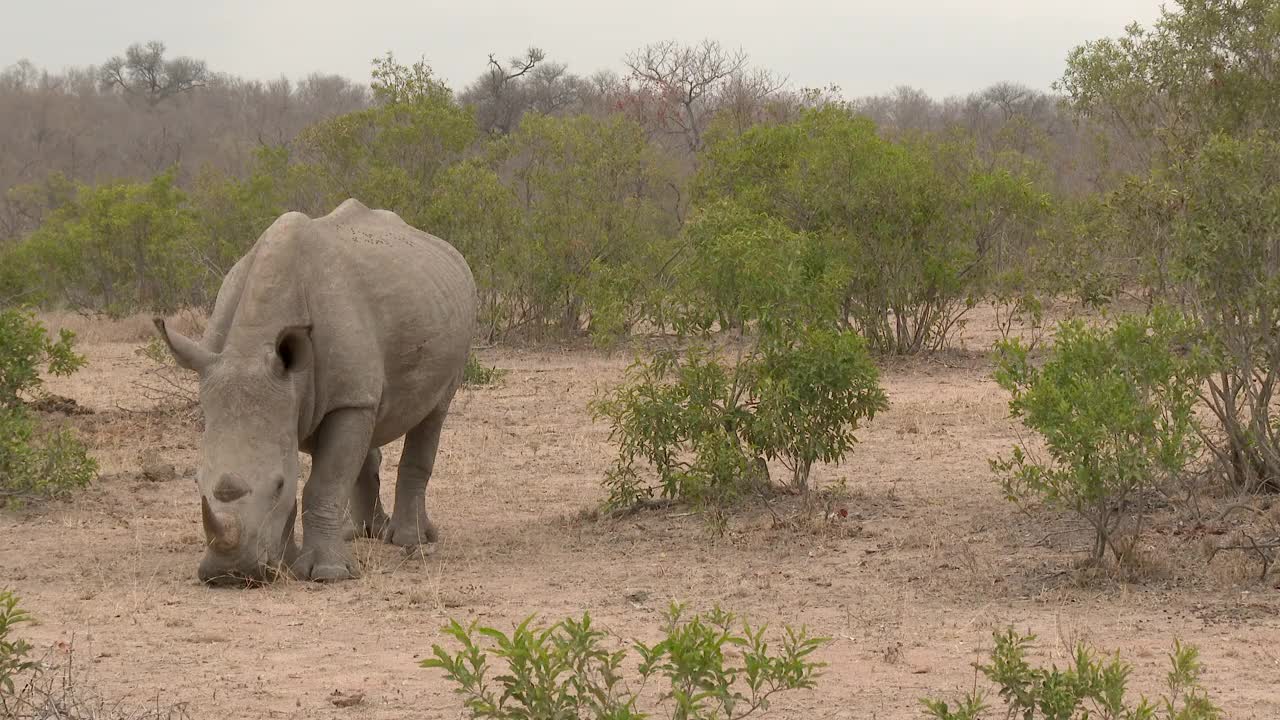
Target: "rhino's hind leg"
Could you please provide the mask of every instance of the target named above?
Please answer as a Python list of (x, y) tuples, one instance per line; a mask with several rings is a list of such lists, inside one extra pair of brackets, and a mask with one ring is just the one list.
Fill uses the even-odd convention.
[(380, 480), (379, 473), (382, 456), (379, 448), (370, 448), (353, 488), (344, 536), (348, 540), (355, 538), (379, 538), (384, 535), (391, 520), (384, 511), (380, 498)]
[(386, 542), (403, 547), (410, 547), (437, 540), (437, 533), (427, 514), (425, 496), (427, 485), (432, 473), (444, 420), (448, 412), (449, 402), (447, 400), (406, 435), (402, 457), (399, 465), (393, 512), (390, 525), (385, 535)]

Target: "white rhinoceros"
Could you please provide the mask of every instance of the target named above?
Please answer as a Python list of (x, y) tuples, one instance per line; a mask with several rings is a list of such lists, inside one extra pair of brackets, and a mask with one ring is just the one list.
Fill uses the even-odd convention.
[[(198, 478), (207, 550), (197, 574), (206, 582), (264, 580), (283, 563), (299, 578), (338, 581), (358, 575), (345, 541), (356, 533), (406, 547), (437, 539), (427, 514), (425, 496), (446, 414), (461, 380), (474, 330), (477, 292), (466, 260), (447, 242), (409, 226), (393, 212), (370, 209), (350, 198), (328, 215), (315, 219), (291, 211), (275, 221), (225, 277), (204, 336), (199, 343), (168, 329), (159, 317), (155, 325), (181, 366), (197, 371), (205, 426)], [(406, 438), (398, 472), (393, 513), (388, 519), (379, 500), (380, 447), (402, 436)], [(312, 469), (302, 497), (303, 542), (300, 550), (293, 541), (300, 450), (312, 455)]]

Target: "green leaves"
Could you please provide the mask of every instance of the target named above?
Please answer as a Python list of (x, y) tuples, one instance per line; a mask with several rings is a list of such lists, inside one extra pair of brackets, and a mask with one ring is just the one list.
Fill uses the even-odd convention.
[(1118, 546), (1111, 537), (1133, 510), (1129, 503), (1164, 479), (1182, 471), (1198, 445), (1193, 415), (1198, 383), (1205, 373), (1206, 359), (1186, 318), (1159, 308), (1149, 316), (1123, 317), (1109, 330), (1094, 329), (1077, 320), (1060, 324), (1050, 356), (1040, 369), (1033, 366), (1024, 347), (1016, 340), (997, 343), (996, 381), (1012, 394), (1009, 413), (1042, 436), (1050, 461), (1037, 461), (1027, 446), (1016, 446), (1010, 459), (993, 459), (990, 466), (999, 474), (1006, 496), (1015, 501), (1035, 496), (1051, 505), (1075, 510), (1095, 528), (1094, 560), (1100, 560), (1108, 546), (1119, 562), (1133, 545)]
[(803, 331), (791, 342), (768, 339), (755, 376), (755, 412), (748, 430), (751, 445), (767, 459), (779, 459), (793, 472), (793, 487), (806, 490), (811, 467), (817, 462), (836, 464), (853, 448), (860, 423), (874, 419), (877, 412), (888, 409), (888, 398), (880, 386), (878, 370), (867, 351), (865, 340), (852, 333), (812, 327)]
[(64, 428), (38, 433), (37, 421), (23, 399), (39, 388), (41, 366), (54, 375), (69, 375), (84, 365), (86, 359), (72, 350), (74, 334), (63, 329), (57, 341), (51, 340), (42, 324), (28, 311), (9, 309), (0, 311), (0, 506), (36, 497), (56, 496), (88, 484), (96, 473), (97, 465), (74, 435)]
[(531, 113), (524, 116), (518, 129), (495, 146), (491, 154), (501, 175), (512, 178), (511, 185), (523, 206), (524, 235), (519, 241), (529, 249), (525, 264), (515, 269), (525, 277), (527, 315), (559, 323), (565, 334), (577, 334), (584, 320), (597, 337), (620, 334), (637, 321), (655, 284), (655, 273), (664, 261), (674, 229), (671, 216), (663, 212), (659, 200), (676, 186), (658, 152), (647, 143), (641, 126), (620, 116), (601, 119), (588, 116), (557, 118)]
[(1208, 378), (1204, 400), (1219, 427), (1208, 435), (1209, 447), (1228, 483), (1247, 491), (1280, 487), (1280, 443), (1272, 408), (1280, 355), (1280, 329), (1274, 310), (1280, 297), (1277, 232), (1280, 227), (1280, 146), (1272, 130), (1280, 119), (1280, 78), (1274, 71), (1280, 39), (1280, 12), (1271, 0), (1184, 0), (1163, 11), (1151, 29), (1130, 26), (1123, 37), (1087, 43), (1072, 52), (1061, 85), (1078, 113), (1112, 124), (1148, 164), (1108, 195), (1100, 236), (1119, 265), (1137, 264), (1136, 276), (1154, 301), (1179, 303), (1200, 324), (1207, 343), (1215, 346), (1217, 373)]
[(11, 638), (10, 634), (19, 624), (31, 622), (32, 618), (18, 606), (18, 599), (11, 590), (0, 590), (0, 709), (6, 708), (5, 695), (13, 695), (15, 691), (15, 679), (22, 673), (37, 669), (39, 664), (25, 659), (31, 650), (30, 644), (23, 640)]
[[(690, 224), (689, 235), (696, 249), (710, 249), (690, 260), (692, 275), (705, 274), (713, 309), (732, 323), (726, 304), (748, 283), (728, 275), (723, 268), (708, 265), (721, 252), (744, 268), (786, 266), (797, 255), (805, 258), (806, 269), (826, 281), (815, 283), (807, 296), (844, 323), (851, 321), (877, 351), (912, 354), (942, 345), (972, 296), (981, 290), (991, 258), (1016, 238), (1028, 237), (1048, 208), (1048, 196), (1036, 190), (1023, 163), (994, 164), (980, 160), (973, 143), (951, 136), (919, 136), (892, 142), (881, 137), (873, 123), (840, 106), (807, 111), (792, 123), (760, 126), (712, 144), (695, 183), (695, 198), (704, 217)], [(725, 224), (732, 212), (741, 217), (731, 228)]]
[[(1060, 671), (1056, 665), (1045, 668), (1034, 667), (1025, 658), (1035, 639), (1034, 635), (1020, 635), (1009, 629), (994, 633), (995, 646), (988, 663), (975, 666), (997, 689), (997, 694), (1006, 707), (1000, 717), (1016, 717), (1029, 720), (1219, 720), (1221, 714), (1198, 683), (1201, 669), (1195, 649), (1175, 641), (1166, 693), (1160, 704), (1162, 711), (1144, 697), (1134, 705), (1127, 698), (1127, 683), (1133, 667), (1118, 657), (1102, 658), (1083, 643), (1075, 647), (1071, 663)], [(923, 699), (927, 716), (939, 720), (981, 720), (989, 708), (980, 692), (976, 691), (963, 698), (953, 711), (947, 703), (934, 699)]]
[[(673, 604), (668, 611), (661, 641), (649, 646), (637, 641), (628, 649), (608, 650), (603, 646), (607, 635), (593, 626), (589, 613), (580, 620), (568, 618), (548, 627), (536, 627), (529, 617), (509, 634), (473, 623), (465, 628), (453, 620), (445, 630), (461, 645), (454, 653), (434, 644), (432, 658), (422, 661), (421, 666), (441, 670), (455, 685), (471, 717), (507, 720), (624, 720), (651, 717), (651, 712), (639, 710), (641, 691), (650, 681), (661, 680), (665, 689), (659, 701), (676, 720), (736, 720), (766, 707), (776, 692), (812, 688), (823, 664), (809, 659), (828, 639), (810, 636), (806, 630), (786, 628), (780, 651), (770, 651), (763, 627), (755, 628), (718, 608), (689, 618), (683, 605)], [(627, 682), (622, 666), (632, 651), (640, 660), (632, 683)], [(491, 655), (503, 666), (502, 674), (488, 679)]]
[(1280, 116), (1280, 77), (1268, 70), (1275, 63), (1280, 32), (1280, 15), (1268, 0), (1181, 0), (1171, 8), (1162, 8), (1161, 16), (1150, 29), (1130, 25), (1121, 38), (1092, 41), (1071, 51), (1060, 86), (1077, 110), (1086, 115), (1114, 121), (1139, 140), (1157, 140), (1166, 151), (1175, 154), (1187, 152), (1215, 133), (1237, 134), (1261, 127), (1274, 127)]
[[(611, 509), (624, 508), (659, 491), (662, 496), (720, 509), (768, 481), (765, 459), (780, 459), (793, 473), (794, 487), (804, 490), (814, 462), (836, 463), (853, 448), (859, 424), (887, 407), (887, 397), (879, 385), (878, 372), (859, 336), (826, 328), (800, 326), (764, 334), (728, 364), (721, 355), (695, 346), (681, 355), (665, 351), (632, 366), (625, 383), (592, 404), (593, 414), (611, 421), (611, 440), (619, 444), (619, 458), (605, 481)], [(651, 466), (658, 476), (658, 488), (643, 483), (636, 465), (642, 462)]]
[(186, 205), (186, 197), (174, 184), (173, 173), (164, 173), (145, 183), (111, 182), (96, 186), (79, 186), (74, 199), (52, 213), (44, 224), (28, 239), (20, 251), (36, 275), (28, 281), (47, 298), (63, 298), (75, 306), (100, 309), (119, 316), (142, 308), (170, 311), (191, 302), (198, 295), (192, 291), (198, 272), (198, 260), (192, 240), (197, 235), (192, 215)]

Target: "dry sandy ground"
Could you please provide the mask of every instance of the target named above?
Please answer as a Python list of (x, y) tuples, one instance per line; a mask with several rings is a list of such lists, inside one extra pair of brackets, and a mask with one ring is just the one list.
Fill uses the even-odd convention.
[[(103, 477), (77, 498), (36, 511), (0, 513), (0, 585), (13, 585), (40, 622), (25, 632), (40, 647), (68, 641), (91, 672), (87, 681), (107, 695), (134, 703), (185, 702), (190, 717), (461, 718), (457, 701), (439, 672), (418, 668), (450, 617), (509, 629), (529, 613), (552, 619), (589, 610), (598, 623), (622, 637), (652, 641), (667, 602), (680, 599), (701, 610), (719, 603), (759, 622), (803, 624), (834, 639), (819, 655), (829, 665), (816, 690), (779, 699), (768, 718), (919, 718), (923, 694), (954, 696), (975, 682), (971, 664), (997, 629), (1010, 625), (1039, 634), (1035, 657), (1061, 663), (1068, 645), (1083, 639), (1135, 661), (1137, 690), (1157, 691), (1174, 637), (1198, 644), (1208, 668), (1206, 681), (1230, 718), (1280, 718), (1280, 597), (1275, 581), (1257, 582), (1257, 564), (1237, 555), (1207, 559), (1211, 538), (1188, 531), (1185, 517), (1168, 513), (1154, 523), (1142, 569), (1130, 580), (1093, 576), (1075, 567), (1087, 537), (1072, 519), (1048, 512), (1023, 513), (1002, 499), (986, 462), (1018, 437), (981, 352), (957, 351), (884, 369), (892, 407), (861, 434), (861, 443), (844, 465), (815, 470), (819, 485), (845, 478), (851, 493), (843, 526), (819, 530), (775, 528), (759, 508), (735, 517), (726, 536), (715, 538), (701, 519), (680, 510), (655, 511), (614, 522), (578, 519), (602, 497), (598, 483), (612, 455), (605, 425), (592, 423), (585, 406), (596, 388), (620, 380), (629, 357), (583, 351), (491, 350), (480, 357), (511, 372), (497, 387), (463, 391), (448, 422), (428, 501), (442, 541), (426, 555), (410, 555), (371, 540), (356, 543), (366, 571), (361, 580), (326, 586), (285, 582), (260, 590), (206, 589), (194, 578), (203, 540), (193, 479), (199, 433), (192, 419), (147, 412), (134, 384), (149, 367), (132, 342), (113, 342), (87, 334), (88, 369), (47, 386), (95, 411), (74, 419), (102, 463)], [(179, 469), (177, 480), (150, 483), (139, 474), (140, 456), (149, 448)], [(384, 502), (390, 506), (398, 443), (384, 456)], [(365, 695), (354, 708), (334, 707), (333, 692)], [(970, 347), (985, 346), (990, 332), (968, 336)]]

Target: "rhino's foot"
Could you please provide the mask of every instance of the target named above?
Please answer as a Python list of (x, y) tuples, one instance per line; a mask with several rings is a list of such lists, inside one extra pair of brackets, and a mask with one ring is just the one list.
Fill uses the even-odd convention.
[(393, 517), (383, 536), (384, 540), (389, 543), (398, 546), (408, 548), (436, 541), (439, 533), (424, 511), (409, 516), (408, 520), (398, 516)]
[(342, 548), (308, 548), (304, 547), (290, 568), (294, 576), (299, 579), (320, 582), (325, 582), (355, 579), (360, 576), (354, 558)]

